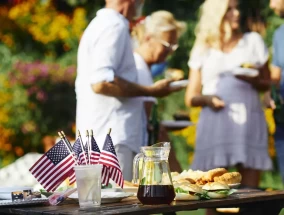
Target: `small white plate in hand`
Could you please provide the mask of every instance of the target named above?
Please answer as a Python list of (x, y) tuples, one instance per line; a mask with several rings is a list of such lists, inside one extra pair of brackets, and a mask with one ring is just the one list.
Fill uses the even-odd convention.
[(172, 88), (185, 87), (188, 85), (189, 81), (187, 80), (180, 80), (178, 81), (174, 81), (170, 83), (170, 87)]
[(236, 75), (241, 75), (249, 77), (255, 77), (259, 75), (259, 71), (255, 69), (247, 68), (237, 67), (239, 68), (235, 68), (233, 71), (233, 74)]
[(177, 129), (182, 129), (192, 125), (193, 125), (195, 124), (190, 121), (182, 120), (175, 121), (173, 120), (163, 120), (165, 121), (161, 121), (161, 123), (164, 127), (168, 128)]

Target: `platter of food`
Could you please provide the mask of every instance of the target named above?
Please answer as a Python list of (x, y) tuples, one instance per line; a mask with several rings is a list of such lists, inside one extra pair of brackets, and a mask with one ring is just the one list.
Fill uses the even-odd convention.
[(236, 188), (240, 187), (241, 178), (241, 174), (238, 172), (229, 172), (223, 168), (217, 168), (205, 172), (197, 170), (198, 171), (189, 170), (181, 172), (183, 173), (172, 172), (171, 175), (174, 188), (175, 188), (176, 196), (175, 200), (180, 201), (188, 201), (193, 200), (206, 199), (225, 198), (237, 191)]

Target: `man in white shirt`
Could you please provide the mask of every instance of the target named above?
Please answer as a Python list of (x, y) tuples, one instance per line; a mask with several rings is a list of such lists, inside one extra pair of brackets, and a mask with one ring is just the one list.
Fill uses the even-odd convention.
[(80, 131), (84, 131), (88, 129), (93, 129), (95, 137), (100, 148), (102, 148), (106, 134), (109, 128), (113, 128), (111, 135), (122, 170), (125, 180), (132, 180), (132, 164), (135, 154), (138, 153), (143, 141), (142, 126), (142, 116), (143, 102), (135, 97), (140, 96), (151, 96), (158, 97), (165, 96), (178, 89), (171, 89), (169, 86), (170, 81), (166, 80), (162, 80), (151, 86), (143, 86), (136, 84), (137, 80), (137, 73), (131, 45), (131, 39), (129, 33), (129, 22), (135, 15), (135, 10), (141, 8), (142, 0), (106, 0), (106, 7), (98, 11), (96, 16), (86, 29), (81, 39), (78, 51), (78, 63), (76, 85), (77, 105), (76, 126)]

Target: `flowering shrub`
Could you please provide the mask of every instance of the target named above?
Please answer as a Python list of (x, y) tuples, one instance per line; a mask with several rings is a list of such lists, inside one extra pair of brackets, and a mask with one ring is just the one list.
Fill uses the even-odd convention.
[[(51, 0), (44, 1), (38, 0), (27, 0), (14, 5), (10, 8), (0, 7), (0, 20), (6, 21), (2, 23), (10, 23), (1, 27), (4, 33), (0, 33), (0, 41), (1, 41), (11, 48), (17, 45), (22, 46), (24, 45), (19, 43), (27, 42), (34, 46), (45, 48), (46, 55), (50, 55), (50, 51), (54, 56), (63, 52), (58, 50), (61, 49), (67, 51), (73, 48), (76, 49), (80, 38), (83, 31), (87, 25), (86, 10), (79, 7), (74, 9), (74, 11), (70, 14), (66, 14), (58, 11), (53, 5)], [(19, 40), (18, 35), (19, 31), (27, 37), (32, 36), (32, 41), (31, 39), (23, 41)], [(43, 44), (49, 46), (42, 46)]]
[[(64, 68), (57, 64), (51, 63), (31, 62), (33, 63), (17, 62), (7, 76), (7, 79), (1, 78), (0, 97), (0, 103), (1, 107), (0, 112), (0, 151), (5, 154), (5, 158), (14, 158), (34, 150), (42, 150), (42, 138), (47, 135), (55, 135), (59, 130), (63, 130), (67, 133), (71, 134), (75, 119), (76, 101), (74, 85), (76, 70), (75, 66)], [(2, 159), (2, 165), (6, 163)]]

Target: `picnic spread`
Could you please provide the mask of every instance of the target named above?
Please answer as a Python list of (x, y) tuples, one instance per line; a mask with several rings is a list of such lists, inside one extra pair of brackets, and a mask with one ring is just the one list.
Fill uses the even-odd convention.
[[(61, 140), (38, 160), (29, 170), (43, 187), (40, 191), (25, 187), (0, 187), (0, 213), (11, 214), (88, 214), (92, 213), (97, 214), (147, 214), (194, 210), (202, 208), (218, 208), (218, 211), (233, 211), (244, 214), (278, 214), (284, 204), (284, 191), (263, 191), (258, 189), (240, 188), (242, 176), (239, 172), (229, 172), (224, 168), (218, 168), (204, 171), (185, 170), (181, 173), (169, 171), (168, 157), (170, 150), (170, 143), (166, 142), (156, 144), (149, 146), (141, 147), (141, 153), (134, 158), (133, 181), (127, 181), (123, 178), (110, 135), (110, 131), (106, 136), (105, 147), (100, 151), (91, 132), (88, 133), (88, 142), (84, 145), (80, 135), (72, 146), (64, 134), (60, 133)], [(67, 180), (67, 186), (60, 190), (58, 188), (62, 182), (66, 184)], [(52, 159), (57, 161), (51, 163)]]

